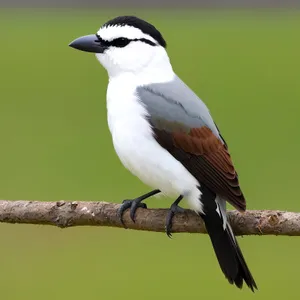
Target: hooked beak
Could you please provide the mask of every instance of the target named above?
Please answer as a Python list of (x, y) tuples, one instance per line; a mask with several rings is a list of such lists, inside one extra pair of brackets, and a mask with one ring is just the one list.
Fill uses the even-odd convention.
[(83, 51), (87, 52), (98, 53), (103, 53), (107, 48), (106, 46), (101, 43), (101, 42), (95, 34), (90, 35), (84, 36), (83, 36), (76, 39), (69, 44), (70, 47)]

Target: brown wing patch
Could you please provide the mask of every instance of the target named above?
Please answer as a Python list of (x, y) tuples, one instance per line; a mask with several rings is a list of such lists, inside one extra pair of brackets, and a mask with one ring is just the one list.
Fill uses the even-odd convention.
[(211, 130), (206, 127), (200, 128), (192, 128), (188, 134), (181, 132), (173, 132), (173, 139), (175, 146), (183, 149), (187, 152), (197, 155), (202, 155), (213, 152), (217, 152), (219, 148), (223, 147), (223, 145), (220, 140), (219, 140), (212, 134)]
[(188, 133), (180, 131), (169, 133), (163, 130), (154, 129), (158, 142), (186, 167), (199, 181), (205, 184), (216, 193), (222, 196), (226, 199), (236, 208), (241, 211), (246, 210), (246, 204), (245, 199), (239, 185), (238, 176), (233, 165), (229, 152), (225, 146), (213, 133), (209, 128), (205, 127), (199, 128), (192, 128)]

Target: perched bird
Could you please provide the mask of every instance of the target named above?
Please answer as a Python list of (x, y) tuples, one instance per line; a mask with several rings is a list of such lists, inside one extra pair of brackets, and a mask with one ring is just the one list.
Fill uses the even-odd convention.
[(184, 210), (178, 205), (184, 197), (191, 208), (199, 214), (204, 221), (222, 271), (230, 283), (242, 288), (244, 281), (253, 292), (257, 287), (226, 217), (226, 200), (240, 211), (245, 211), (246, 207), (245, 199), (239, 185), (239, 181), (226, 144), (207, 107), (195, 93), (175, 74), (166, 51), (166, 42), (160, 32), (152, 24), (133, 16), (120, 16), (107, 22), (94, 34), (81, 37), (71, 42), (69, 46), (79, 50), (95, 53), (98, 60), (108, 72), (109, 80), (107, 95), (108, 122), (115, 150), (124, 166), (154, 190), (133, 200), (125, 200), (119, 212), (121, 220), (125, 210), (130, 207), (130, 216), (134, 222), (137, 207), (146, 207), (141, 201), (160, 192), (167, 196), (177, 198), (170, 208), (166, 222), (166, 232), (170, 237), (172, 228), (172, 219), (175, 213)]

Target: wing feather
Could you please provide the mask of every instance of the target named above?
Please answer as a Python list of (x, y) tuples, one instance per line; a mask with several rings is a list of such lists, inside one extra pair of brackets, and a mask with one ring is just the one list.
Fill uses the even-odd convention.
[(154, 84), (146, 86), (142, 86), (137, 89), (137, 95), (147, 111), (150, 124), (152, 125), (154, 134), (158, 143), (185, 166), (189, 171), (199, 182), (204, 184), (214, 192), (225, 199), (240, 211), (244, 211), (246, 207), (245, 199), (239, 185), (238, 176), (230, 156), (226, 142), (221, 135), (206, 106), (197, 96), (193, 91), (186, 86), (177, 76), (172, 82), (161, 84)]
[(189, 133), (180, 132), (178, 131), (170, 132), (154, 128), (153, 128), (157, 141), (177, 159), (197, 178), (200, 183), (202, 182), (206, 185), (213, 191), (223, 197), (236, 208), (241, 211), (246, 210), (246, 204), (245, 199), (239, 185), (238, 176), (235, 170), (228, 151), (225, 146), (212, 132), (209, 128), (205, 127), (191, 129)]

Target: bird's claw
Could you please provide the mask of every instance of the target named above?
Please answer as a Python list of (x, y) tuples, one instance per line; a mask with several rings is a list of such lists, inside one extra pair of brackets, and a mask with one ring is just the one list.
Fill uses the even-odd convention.
[(123, 219), (123, 216), (125, 212), (129, 207), (130, 209), (130, 216), (131, 220), (135, 223), (135, 217), (136, 211), (139, 207), (147, 209), (147, 205), (144, 203), (140, 203), (142, 202), (138, 199), (133, 199), (135, 200), (125, 200), (123, 201), (121, 206), (118, 211), (118, 216), (121, 222), (126, 229), (126, 226)]
[(183, 213), (185, 210), (181, 207), (175, 204), (172, 204), (169, 210), (166, 218), (166, 222), (165, 229), (166, 233), (169, 238), (172, 238), (172, 232), (171, 234), (172, 228), (172, 223), (173, 217), (174, 217), (176, 213)]

